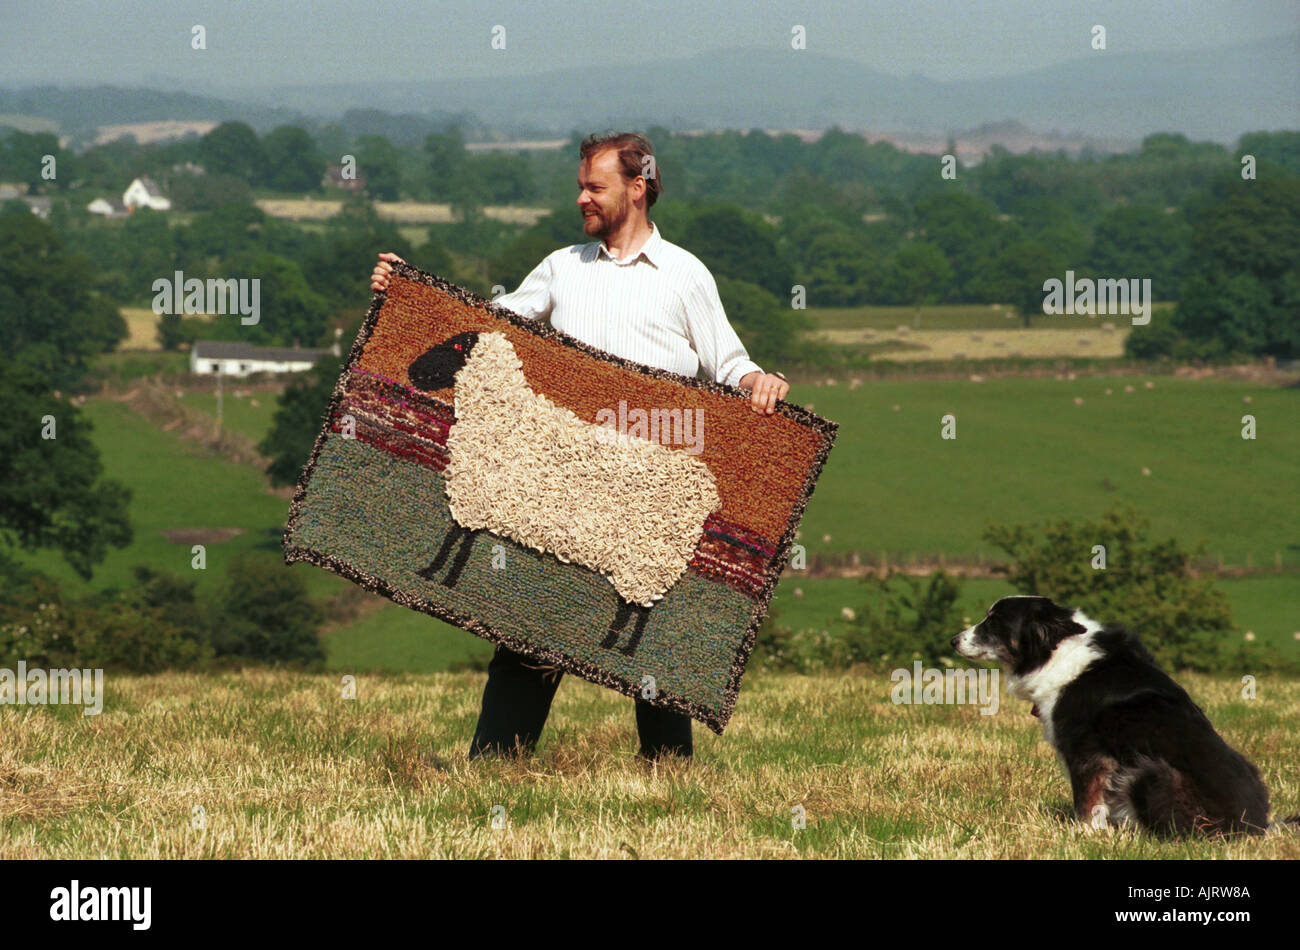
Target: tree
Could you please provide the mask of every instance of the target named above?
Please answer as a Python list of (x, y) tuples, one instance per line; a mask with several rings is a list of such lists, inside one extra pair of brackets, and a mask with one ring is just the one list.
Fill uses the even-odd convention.
[(434, 200), (449, 201), (454, 200), (465, 187), (460, 175), (468, 157), (465, 149), (463, 136), (459, 127), (453, 126), (439, 133), (432, 133), (425, 138), (424, 149), (427, 155), (427, 183), (429, 191)]
[(267, 224), (267, 215), (254, 204), (227, 203), (201, 214), (195, 215), (191, 224), (177, 230), (177, 250), (188, 269), (210, 270), (212, 266), (246, 252), (251, 252), (260, 246), (262, 233)]
[(401, 153), (386, 137), (374, 135), (367, 135), (357, 138), (357, 158), (358, 174), (365, 179), (367, 193), (373, 199), (395, 201), (400, 197), (402, 188), (401, 163)]
[(220, 124), (205, 135), (200, 142), (200, 156), (207, 172), (234, 175), (251, 184), (262, 181), (265, 177), (266, 157), (262, 144), (251, 127), (242, 122), (228, 121)]
[(0, 604), (0, 655), (10, 663), (22, 658), (33, 667), (64, 668), (105, 668), (113, 671), (154, 672), (164, 669), (184, 669), (204, 665), (212, 654), (208, 644), (170, 621), (162, 608), (142, 605), (129, 598), (98, 594), (72, 599), (46, 578), (37, 578)]
[(758, 632), (758, 648), (765, 666), (812, 673), (828, 669), (846, 669), (856, 664), (886, 669), (919, 660), (932, 666), (954, 659), (950, 642), (954, 632), (964, 627), (957, 601), (961, 594), (961, 580), (940, 570), (923, 579), (891, 572), (887, 578), (868, 577), (862, 580), (875, 594), (872, 601), (860, 606), (838, 636), (820, 629), (790, 631), (771, 619), (780, 611), (773, 610)]
[(199, 336), (199, 328), (193, 319), (187, 321), (181, 313), (165, 313), (160, 316), (156, 332), (156, 337), (162, 349), (168, 351), (175, 351), (183, 345), (191, 345)]
[(1260, 132), (1245, 134), (1240, 138), (1236, 152), (1238, 159), (1246, 154), (1253, 155), (1259, 164), (1274, 163), (1288, 171), (1293, 175), (1300, 175), (1300, 131), (1282, 131), (1278, 132)]
[(895, 255), (885, 275), (885, 284), (898, 302), (914, 305), (916, 309), (916, 327), (920, 326), (920, 312), (922, 305), (942, 300), (952, 287), (953, 272), (940, 248), (927, 241), (914, 241), (902, 246)]
[[(1149, 539), (1149, 521), (1130, 508), (1107, 510), (1097, 522), (1060, 522), (1044, 525), (991, 525), (983, 536), (1011, 556), (1012, 564), (1001, 568), (1020, 593), (1049, 597), (1063, 606), (1077, 607), (1099, 620), (1124, 624), (1142, 635), (1153, 654), (1174, 666), (1207, 670), (1215, 667), (1223, 634), (1232, 627), (1227, 600), (1210, 579), (1196, 581), (1190, 569), (1193, 558), (1202, 552), (1185, 550), (1175, 540), (1154, 541)], [(1104, 547), (1104, 568), (1096, 567), (1097, 545)]]
[(917, 203), (915, 212), (918, 234), (941, 250), (952, 268), (953, 280), (962, 299), (970, 299), (970, 285), (984, 264), (1006, 244), (1006, 228), (998, 218), (996, 207), (985, 199), (960, 191), (946, 192), (926, 198)]
[(1065, 264), (1056, 253), (1036, 241), (1021, 239), (1011, 244), (989, 262), (983, 273), (976, 278), (973, 285), (975, 292), (986, 301), (1008, 303), (1017, 307), (1027, 328), (1033, 317), (1042, 315), (1045, 295), (1042, 284), (1050, 278), (1063, 279)]
[(1188, 273), (1172, 323), (1182, 335), (1211, 352), (1283, 358), (1300, 357), (1300, 321), (1295, 320), (1300, 296), (1300, 189), (1300, 178), (1242, 181), (1229, 175), (1189, 202), (1188, 217), (1193, 228)]
[(795, 271), (806, 285), (809, 303), (815, 306), (846, 306), (864, 303), (880, 278), (880, 262), (862, 238), (841, 225), (818, 234), (807, 242), (805, 260), (809, 262)]
[[(0, 142), (0, 180), (16, 181), (25, 183), (34, 189), (43, 189), (51, 185), (65, 190), (75, 177), (77, 160), (75, 155), (60, 148), (58, 137), (51, 133), (27, 133), (13, 131)], [(47, 154), (55, 159), (55, 178), (51, 180), (45, 177)]]
[(755, 284), (780, 297), (788, 297), (793, 283), (793, 274), (788, 262), (779, 254), (775, 229), (760, 217), (733, 205), (712, 205), (703, 208), (691, 218), (678, 243), (696, 255), (716, 277), (723, 276)]
[(1097, 278), (1150, 278), (1154, 295), (1160, 300), (1176, 299), (1188, 252), (1190, 229), (1181, 214), (1168, 214), (1162, 209), (1151, 206), (1126, 206), (1112, 209), (1104, 216), (1095, 229), (1092, 247), (1087, 259), (1088, 270)]
[(243, 341), (267, 345), (312, 347), (326, 342), (330, 309), (328, 301), (308, 283), (297, 263), (280, 255), (265, 253), (255, 253), (234, 258), (229, 263), (233, 275), (259, 280), (260, 307), (259, 320), (254, 324), (244, 324), (240, 316), (232, 314), (218, 318), (213, 324), (210, 338)]
[[(394, 222), (379, 217), (371, 203), (358, 195), (344, 201), (339, 213), (326, 222), (326, 234), (303, 257), (303, 271), (312, 289), (324, 295), (336, 309), (361, 307), (369, 301), (368, 282), (365, 278), (373, 267), (378, 251), (391, 251), (416, 265), (416, 260), (410, 244)], [(430, 255), (436, 259), (436, 251)]]
[(267, 186), (277, 191), (298, 193), (319, 191), (326, 164), (310, 134), (301, 128), (285, 125), (275, 129), (262, 140), (266, 172), (264, 180)]
[(801, 337), (802, 332), (812, 327), (804, 311), (794, 310), (760, 286), (720, 275), (716, 280), (720, 298), (729, 322), (743, 342), (752, 360), (769, 369), (787, 366), (806, 357), (808, 350)]
[(480, 155), (468, 160), (464, 165), (464, 188), (481, 203), (503, 204), (521, 201), (534, 197), (536, 191), (532, 178), (529, 160), (526, 156), (499, 152)]
[(99, 453), (90, 438), (91, 426), (76, 407), (52, 394), (48, 377), (16, 361), (0, 358), (0, 402), (6, 409), (0, 416), (0, 538), (8, 549), (56, 548), (79, 575), (89, 580), (95, 564), (102, 562), (109, 546), (124, 548), (133, 538), (126, 511), (131, 493), (116, 481), (103, 479)]
[(297, 375), (287, 386), (279, 398), (270, 429), (257, 448), (271, 460), (266, 470), (273, 485), (295, 485), (308, 459), (324, 420), (336, 382), (343, 366), (342, 358), (325, 357), (318, 362), (308, 372)]
[(59, 389), (76, 387), (86, 372), (88, 358), (109, 350), (127, 336), (127, 325), (115, 306), (93, 288), (99, 276), (84, 258), (67, 252), (52, 228), (24, 208), (20, 214), (0, 214), (0, 333), (9, 356), (32, 367)]
[(287, 663), (321, 663), (325, 656), (316, 631), (323, 618), (321, 610), (310, 599), (302, 576), (283, 564), (268, 565), (263, 561), (246, 555), (233, 562), (227, 570), (218, 598), (220, 617), (214, 626), (213, 645), (218, 656), (233, 656)]
[(124, 277), (128, 299), (136, 300), (153, 296), (152, 288), (154, 281), (161, 277), (171, 278), (177, 266), (177, 237), (170, 227), (168, 213), (140, 207), (122, 223), (118, 244), (121, 255), (119, 265)]
[(209, 211), (227, 204), (251, 205), (253, 201), (252, 189), (246, 180), (231, 175), (217, 174), (191, 175), (186, 174), (173, 177), (170, 184), (170, 195), (174, 209), (189, 211)]
[(877, 588), (881, 596), (877, 603), (864, 605), (853, 619), (847, 639), (854, 649), (854, 661), (873, 664), (883, 655), (892, 663), (918, 656), (926, 663), (939, 663), (952, 657), (951, 636), (963, 627), (958, 600), (961, 594), (961, 580), (939, 569), (924, 580), (901, 574), (906, 589), (897, 588), (898, 572), (891, 572), (886, 579), (864, 577), (864, 582)]

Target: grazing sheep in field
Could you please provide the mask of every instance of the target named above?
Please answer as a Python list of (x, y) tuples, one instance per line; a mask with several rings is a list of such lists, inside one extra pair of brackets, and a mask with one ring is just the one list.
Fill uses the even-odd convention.
[[(427, 578), (442, 567), (456, 541), (463, 542), (448, 583), (453, 585), (468, 555), (469, 531), (483, 529), (604, 574), (624, 601), (605, 645), (612, 646), (635, 607), (650, 608), (685, 571), (703, 531), (706, 516), (722, 507), (713, 475), (703, 463), (690, 455), (580, 419), (575, 413), (532, 391), (511, 342), (501, 332), (460, 333), (431, 348), (411, 364), (408, 375), (415, 386), (430, 391), (454, 386), (455, 422), (447, 437), (449, 460), (444, 473), (450, 510), (456, 525), (432, 564), (420, 573)], [(630, 649), (634, 649), (646, 616), (641, 610)]]

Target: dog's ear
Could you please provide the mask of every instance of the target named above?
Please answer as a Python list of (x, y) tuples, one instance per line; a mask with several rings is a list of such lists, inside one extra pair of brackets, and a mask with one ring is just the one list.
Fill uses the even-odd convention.
[(1027, 662), (1033, 665), (1051, 651), (1051, 641), (1048, 625), (1042, 618), (1032, 614), (1026, 614), (1017, 618), (1008, 638), (1012, 654), (1022, 663)]

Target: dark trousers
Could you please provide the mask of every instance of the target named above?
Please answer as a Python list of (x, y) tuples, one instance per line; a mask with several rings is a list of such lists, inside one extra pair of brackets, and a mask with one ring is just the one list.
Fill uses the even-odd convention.
[[(519, 751), (532, 751), (545, 724), (560, 677), (560, 673), (549, 673), (537, 668), (535, 662), (498, 645), (489, 666), (481, 711), (469, 753), (469, 758)], [(690, 718), (684, 714), (654, 706), (638, 698), (636, 702), (636, 719), (643, 757), (654, 759), (666, 753), (690, 757), (693, 752)]]

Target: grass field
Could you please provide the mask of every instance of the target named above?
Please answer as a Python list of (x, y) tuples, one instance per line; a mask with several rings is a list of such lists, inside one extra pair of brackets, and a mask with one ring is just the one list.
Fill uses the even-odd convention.
[[(0, 858), (605, 858), (1300, 858), (1300, 831), (1247, 840), (1158, 840), (1142, 833), (1092, 830), (1072, 819), (1069, 784), (1024, 703), (1006, 699), (992, 716), (971, 705), (895, 706), (884, 673), (808, 677), (768, 674), (748, 676), (731, 726), (721, 738), (697, 726), (695, 761), (647, 766), (637, 760), (632, 703), (627, 698), (571, 678), (561, 685), (536, 758), (470, 764), (465, 756), (482, 692), (481, 673), (358, 678), (356, 700), (343, 700), (338, 676), (250, 671), (217, 675), (109, 676), (103, 714), (85, 717), (72, 707), (0, 707)], [(1243, 700), (1236, 682), (1189, 675), (1181, 680), (1228, 741), (1259, 765), (1278, 816), (1300, 811), (1295, 763), (1300, 755), (1300, 682), (1262, 678), (1256, 700)], [(805, 828), (794, 828), (796, 805), (803, 810)]]

